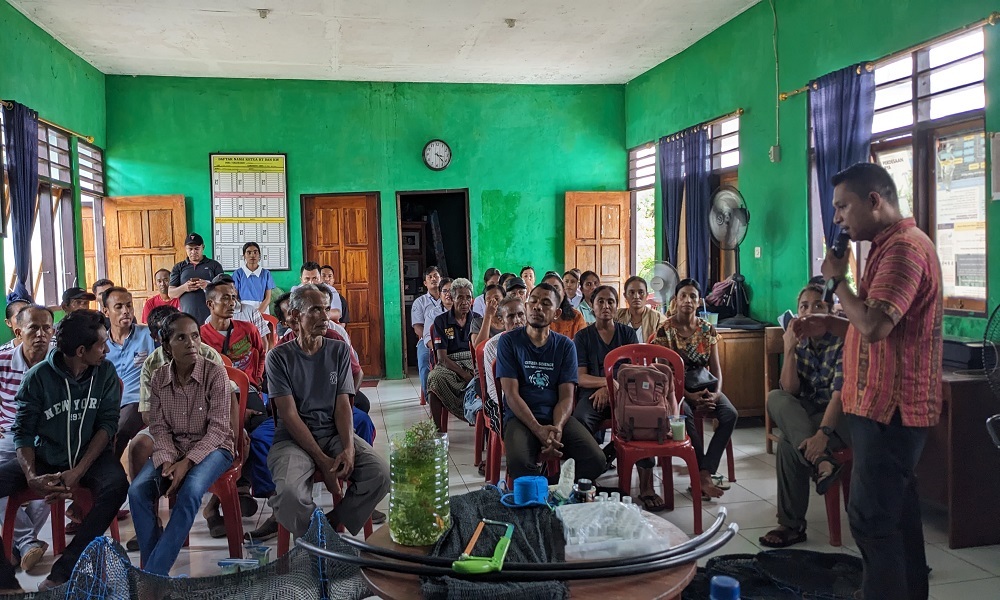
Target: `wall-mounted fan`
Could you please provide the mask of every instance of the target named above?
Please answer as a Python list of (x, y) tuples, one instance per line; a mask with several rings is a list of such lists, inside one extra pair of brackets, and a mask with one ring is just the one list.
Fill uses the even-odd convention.
[(759, 323), (748, 318), (749, 302), (745, 287), (745, 279), (740, 270), (740, 246), (746, 235), (750, 219), (750, 214), (743, 197), (737, 188), (730, 186), (721, 186), (712, 196), (709, 217), (709, 227), (714, 242), (721, 250), (734, 250), (735, 262), (735, 272), (730, 286), (723, 296), (722, 306), (729, 308), (736, 316), (725, 320), (719, 323), (731, 326), (750, 325), (759, 326)]
[[(1000, 352), (1000, 305), (993, 312), (988, 322), (984, 336), (983, 351), (983, 365), (985, 374), (994, 395), (994, 399), (1000, 403), (1000, 364), (998, 364), (998, 352)], [(987, 419), (987, 429), (995, 444), (1000, 448), (1000, 413)]]
[(674, 296), (676, 287), (680, 279), (676, 268), (668, 262), (658, 262), (653, 265), (653, 273), (650, 278), (649, 285), (653, 299), (658, 303), (658, 308), (661, 313), (666, 313), (670, 303)]

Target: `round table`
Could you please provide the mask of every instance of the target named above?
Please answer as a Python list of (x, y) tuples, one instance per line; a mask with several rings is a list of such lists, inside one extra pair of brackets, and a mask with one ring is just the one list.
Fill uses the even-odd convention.
[[(567, 582), (571, 598), (593, 598), (603, 600), (680, 600), (682, 591), (696, 574), (696, 563), (692, 562), (675, 568), (644, 574), (627, 576), (627, 585), (623, 585), (623, 577), (572, 581)], [(410, 600), (421, 597), (419, 576), (367, 568), (363, 568), (362, 573), (372, 591), (385, 600)], [(369, 544), (420, 556), (428, 553), (431, 546), (413, 547), (398, 545), (391, 540), (388, 525), (381, 527), (367, 540)], [(667, 520), (647, 514), (647, 520), (659, 534), (669, 540), (671, 547), (687, 540), (688, 536)]]

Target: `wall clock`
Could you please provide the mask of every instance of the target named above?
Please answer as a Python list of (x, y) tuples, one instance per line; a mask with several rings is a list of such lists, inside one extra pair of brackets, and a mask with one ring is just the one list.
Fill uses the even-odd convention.
[(449, 165), (452, 159), (452, 153), (450, 148), (447, 143), (439, 139), (433, 139), (426, 144), (423, 150), (423, 159), (427, 167), (435, 171), (442, 171)]

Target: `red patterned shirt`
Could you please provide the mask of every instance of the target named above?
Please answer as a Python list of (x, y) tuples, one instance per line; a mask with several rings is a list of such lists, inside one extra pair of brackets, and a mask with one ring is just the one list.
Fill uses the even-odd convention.
[(853, 325), (849, 327), (843, 350), (844, 381), (842, 395), (844, 412), (868, 418), (887, 425), (898, 409), (904, 426), (927, 427), (937, 424), (941, 413), (942, 327), (943, 306), (940, 263), (933, 243), (928, 236), (916, 227), (914, 219), (906, 218), (878, 234), (873, 240), (864, 276), (860, 282), (859, 296), (868, 306), (883, 310), (895, 325), (886, 338), (874, 343), (867, 343)]

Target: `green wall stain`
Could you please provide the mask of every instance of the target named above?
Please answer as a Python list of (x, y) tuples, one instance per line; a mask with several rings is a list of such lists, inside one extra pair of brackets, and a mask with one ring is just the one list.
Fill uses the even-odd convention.
[[(210, 238), (211, 219), (208, 156), (209, 152), (282, 152), (287, 154), (292, 271), (275, 272), (276, 283), (285, 289), (297, 281), (303, 250), (300, 196), (319, 193), (376, 192), (380, 194), (381, 248), (382, 281), (386, 370), (390, 377), (402, 376), (402, 332), (396, 192), (467, 188), (469, 192), (473, 282), (489, 265), (510, 271), (532, 263), (542, 270), (563, 268), (563, 207), (565, 191), (625, 189), (624, 86), (535, 86), (214, 79), (108, 76), (107, 87), (109, 193), (113, 195), (182, 194), (186, 197), (188, 226)], [(438, 137), (449, 142), (455, 159), (445, 171), (434, 172), (424, 167), (420, 153), (427, 140)]]
[[(739, 184), (753, 216), (740, 262), (751, 289), (753, 317), (772, 322), (787, 308), (794, 306), (796, 294), (810, 274), (808, 238), (808, 127), (806, 94), (781, 103), (780, 121), (782, 161), (770, 163), (767, 150), (775, 141), (775, 90), (771, 11), (767, 2), (760, 2), (689, 48), (629, 82), (626, 87), (626, 147), (630, 148), (741, 108), (746, 111), (741, 118)], [(795, 89), (824, 74), (857, 62), (872, 60), (912, 46), (986, 17), (996, 6), (975, 0), (942, 3), (931, 0), (777, 0), (781, 92)], [(988, 206), (990, 307), (1000, 301), (1000, 226), (1000, 202)], [(987, 98), (996, 98), (1000, 91), (999, 28), (987, 26)], [(945, 322), (945, 333), (982, 336), (986, 320), (949, 316)], [(986, 131), (995, 131), (1000, 125), (1000, 103), (989, 102), (986, 114)], [(658, 252), (662, 252), (661, 214), (657, 207)], [(753, 258), (753, 247), (762, 247), (761, 259)]]

